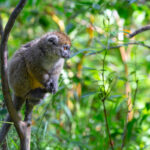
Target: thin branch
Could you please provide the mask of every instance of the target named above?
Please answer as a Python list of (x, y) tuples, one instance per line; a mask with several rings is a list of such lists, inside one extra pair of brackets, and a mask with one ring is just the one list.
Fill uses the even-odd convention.
[[(1, 14), (0, 16), (0, 41), (2, 38), (3, 32), (3, 28)], [(0, 60), (0, 75), (1, 73), (1, 58)]]
[(107, 114), (105, 105), (105, 101), (109, 94), (108, 90), (106, 93), (105, 89), (105, 85), (104, 80), (105, 82), (104, 77), (105, 63), (106, 58), (107, 54), (107, 51), (105, 51), (104, 58), (103, 57), (103, 62), (102, 71), (103, 69), (102, 75), (103, 89), (104, 87), (103, 91), (104, 95), (103, 94), (103, 98), (100, 97), (102, 96), (99, 96), (100, 100), (101, 98), (102, 100), (103, 106), (104, 115), (106, 127), (107, 133), (108, 131), (109, 141), (110, 145), (112, 150), (114, 150), (113, 146), (113, 142), (112, 141), (110, 132), (107, 118)]
[(16, 7), (13, 11), (7, 23), (3, 33), (1, 42), (0, 47), (1, 63), (1, 70), (2, 86), (2, 90), (6, 104), (9, 114), (14, 123), (15, 126), (20, 137), (21, 138), (23, 138), (23, 132), (21, 127), (20, 124), (21, 119), (17, 113), (16, 109), (14, 108), (8, 84), (7, 73), (7, 44), (9, 35), (11, 30), (14, 25), (16, 19), (19, 14), (23, 8), (27, 0), (20, 0), (19, 4)]
[(133, 108), (135, 105), (135, 103), (138, 90), (138, 85), (139, 81), (137, 79), (136, 81), (136, 87), (133, 99)]
[(128, 110), (126, 117), (125, 124), (122, 137), (122, 141), (121, 150), (123, 150), (124, 146), (125, 146), (125, 142), (127, 131), (128, 119), (129, 115), (129, 111)]
[(104, 112), (104, 116), (106, 125), (106, 127), (109, 137), (109, 142), (112, 150), (114, 150), (113, 146), (113, 142), (112, 141), (110, 132), (108, 123), (107, 118), (107, 114), (105, 104), (105, 99), (102, 100), (103, 106), (104, 110), (103, 108)]
[(119, 44), (121, 45), (112, 46), (104, 48), (103, 49), (96, 52), (94, 52), (86, 54), (87, 55), (93, 55), (101, 53), (106, 50), (111, 50), (119, 48), (124, 46), (133, 45), (139, 45), (147, 48), (150, 49), (150, 46), (146, 44), (139, 42), (128, 42), (130, 43)]
[(139, 45), (147, 48), (150, 49), (150, 46), (141, 42), (132, 42), (128, 43), (124, 43), (126, 44), (123, 46), (134, 45)]
[(0, 36), (2, 39), (3, 30), (2, 19), (0, 15)]
[(142, 27), (138, 29), (132, 33), (127, 36), (130, 38), (131, 38), (137, 35), (138, 34), (148, 30), (150, 30), (150, 25), (149, 25)]
[(105, 81), (104, 76), (105, 64), (105, 60), (107, 55), (107, 51), (105, 51), (104, 57), (102, 63), (103, 63), (102, 66), (102, 71), (103, 69), (102, 74), (102, 78), (104, 91), (104, 94), (106, 94), (105, 87)]

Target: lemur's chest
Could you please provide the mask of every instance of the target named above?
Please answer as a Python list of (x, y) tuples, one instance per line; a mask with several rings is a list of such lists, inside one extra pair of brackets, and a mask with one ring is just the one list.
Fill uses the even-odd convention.
[[(64, 59), (59, 59), (59, 60), (55, 62), (53, 61), (48, 61), (46, 60), (42, 62), (42, 66), (45, 71), (46, 71), (51, 75), (61, 74), (60, 73), (63, 67), (64, 61)], [(33, 73), (29, 71), (30, 79), (31, 88), (33, 89), (40, 88), (44, 88), (44, 86), (35, 78)]]
[(51, 74), (52, 72), (53, 74), (53, 71), (62, 69), (64, 63), (64, 59), (61, 58), (57, 60), (50, 60), (52, 61), (48, 60), (44, 60), (42, 63), (43, 68)]
[(30, 78), (30, 83), (31, 89), (44, 88), (44, 86), (34, 77), (33, 73), (29, 71), (28, 74), (29, 72)]

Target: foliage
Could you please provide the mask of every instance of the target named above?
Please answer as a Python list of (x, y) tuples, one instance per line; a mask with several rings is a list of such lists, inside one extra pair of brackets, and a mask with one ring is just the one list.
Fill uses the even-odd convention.
[[(148, 39), (150, 31), (144, 32), (129, 40), (127, 34), (136, 29), (147, 24), (150, 17), (150, 12), (149, 10), (150, 2), (143, 0), (123, 0), (119, 1), (115, 0), (59, 0), (55, 1), (49, 0), (29, 0), (21, 14), (16, 21), (15, 25), (10, 35), (8, 45), (9, 55), (10, 59), (13, 54), (21, 45), (42, 35), (47, 32), (55, 30), (61, 30), (66, 32), (72, 40), (72, 58), (67, 61), (59, 82), (59, 90), (57, 94), (48, 96), (42, 103), (35, 107), (33, 117), (33, 121), (31, 145), (32, 150), (38, 149), (53, 150), (106, 150), (111, 149), (109, 142), (109, 137), (106, 128), (104, 113), (104, 109), (102, 101), (104, 97), (107, 114), (108, 123), (114, 148), (117, 150), (121, 149), (122, 139), (125, 132), (125, 126), (127, 125), (125, 144), (125, 149), (128, 150), (150, 149), (150, 131), (149, 127), (150, 121), (150, 104), (149, 100), (150, 94), (149, 90), (150, 84), (149, 76), (150, 70), (149, 60), (150, 61), (149, 49), (143, 46), (135, 45), (128, 45), (127, 43), (136, 41), (150, 45), (150, 41)], [(18, 2), (18, 0), (0, 0), (0, 14), (2, 18), (4, 27), (11, 12)], [(18, 149), (18, 138), (13, 128), (7, 139), (7, 144), (10, 149)], [(131, 97), (133, 117), (131, 116), (130, 121), (126, 124), (126, 119), (129, 109), (127, 102)], [(5, 108), (1, 107), (0, 112), (1, 121), (7, 113)], [(0, 105), (3, 106), (3, 100), (2, 93), (0, 90)], [(123, 48), (110, 48), (121, 44), (126, 44)], [(23, 108), (22, 114), (25, 112)]]

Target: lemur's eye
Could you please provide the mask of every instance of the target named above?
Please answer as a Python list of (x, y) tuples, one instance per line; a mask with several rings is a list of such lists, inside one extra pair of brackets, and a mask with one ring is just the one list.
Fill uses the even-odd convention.
[(58, 41), (58, 37), (54, 36), (49, 36), (51, 37), (47, 37), (49, 38), (47, 39), (49, 43), (53, 45), (57, 45)]
[(49, 37), (48, 42), (54, 45), (56, 45), (56, 42), (54, 38), (50, 38)]

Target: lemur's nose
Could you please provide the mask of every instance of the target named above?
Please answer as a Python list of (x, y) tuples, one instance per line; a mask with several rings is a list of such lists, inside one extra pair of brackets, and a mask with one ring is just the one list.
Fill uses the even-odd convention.
[(70, 46), (69, 45), (65, 45), (63, 46), (64, 50), (70, 50)]

